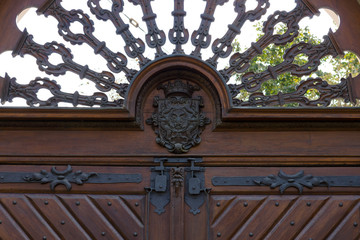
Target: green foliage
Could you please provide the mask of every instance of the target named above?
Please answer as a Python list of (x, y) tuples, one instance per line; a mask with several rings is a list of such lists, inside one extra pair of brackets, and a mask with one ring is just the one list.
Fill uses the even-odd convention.
[[(278, 76), (277, 79), (270, 80), (263, 83), (259, 91), (266, 95), (276, 95), (280, 91), (283, 93), (289, 93), (295, 91), (296, 87), (301, 81), (311, 77), (319, 77), (331, 84), (338, 84), (341, 78), (346, 78), (350, 73), (354, 76), (358, 75), (360, 71), (360, 65), (359, 60), (356, 55), (350, 52), (346, 52), (345, 56), (339, 56), (335, 58), (328, 56), (321, 59), (321, 64), (318, 70), (317, 70), (310, 75), (301, 77), (294, 76), (287, 72)], [(283, 56), (286, 50), (290, 48), (293, 45), (302, 42), (310, 43), (314, 45), (320, 44), (322, 40), (318, 38), (310, 32), (309, 27), (304, 28), (299, 30), (299, 34), (295, 38), (293, 42), (279, 46), (272, 44), (263, 50), (262, 54), (257, 56), (251, 60), (249, 68), (244, 73), (236, 74), (236, 80), (239, 84), (241, 82), (241, 78), (245, 73), (250, 72), (259, 73), (267, 70), (268, 66), (275, 66), (283, 62)], [(295, 58), (293, 63), (301, 66), (306, 64), (308, 60), (306, 55), (300, 54)], [(307, 99), (314, 100), (318, 98), (319, 94), (318, 90), (310, 89), (306, 94)], [(287, 28), (285, 24), (278, 24), (275, 29), (275, 34), (282, 34), (286, 32)], [(246, 101), (251, 94), (245, 90), (241, 90), (238, 98), (244, 101)], [(241, 52), (247, 49), (242, 49), (241, 45), (238, 41), (234, 41), (233, 46), (235, 52)], [(335, 100), (331, 106), (351, 106), (351, 103), (345, 103), (341, 100)], [(254, 26), (258, 34), (257, 35), (257, 40), (261, 38), (262, 34), (262, 24), (260, 23)], [(286, 107), (296, 107), (298, 104), (287, 104)]]

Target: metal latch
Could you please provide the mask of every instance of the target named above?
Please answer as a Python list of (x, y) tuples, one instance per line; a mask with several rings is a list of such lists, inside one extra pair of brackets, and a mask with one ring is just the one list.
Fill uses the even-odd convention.
[(167, 176), (163, 174), (165, 170), (164, 163), (163, 163), (165, 159), (161, 159), (163, 160), (160, 160), (160, 166), (155, 167), (154, 170), (155, 171), (159, 171), (160, 173), (160, 175), (157, 175), (155, 178), (155, 189), (153, 189), (157, 192), (165, 192), (167, 188)]
[(199, 172), (203, 170), (201, 167), (195, 167), (195, 159), (190, 158), (187, 160), (191, 162), (190, 170), (191, 172), (191, 176), (188, 180), (189, 194), (193, 195), (197, 195), (200, 194), (201, 190), (201, 180), (193, 174), (195, 173), (193, 172)]

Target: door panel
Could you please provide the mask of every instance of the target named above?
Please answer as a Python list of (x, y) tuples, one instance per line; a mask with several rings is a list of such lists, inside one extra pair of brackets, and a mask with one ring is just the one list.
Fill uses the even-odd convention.
[(255, 239), (272, 239), (360, 239), (360, 202), (359, 177), (360, 167), (340, 167), (336, 169), (327, 167), (268, 167), (207, 167), (200, 158), (182, 159), (177, 158), (160, 163), (156, 161), (153, 166), (144, 167), (62, 166), (54, 168), (47, 166), (0, 166), (0, 177), (2, 185), (0, 192), (0, 239), (69, 239), (164, 239), (168, 240)]
[(271, 240), (286, 239), (359, 239), (360, 235), (359, 223), (360, 219), (360, 196), (358, 187), (360, 183), (358, 175), (360, 169), (355, 167), (339, 167), (335, 169), (326, 167), (282, 168), (263, 168), (259, 167), (249, 168), (242, 167), (214, 168), (210, 167), (205, 170), (206, 185), (212, 185), (210, 204), (211, 239), (267, 239)]

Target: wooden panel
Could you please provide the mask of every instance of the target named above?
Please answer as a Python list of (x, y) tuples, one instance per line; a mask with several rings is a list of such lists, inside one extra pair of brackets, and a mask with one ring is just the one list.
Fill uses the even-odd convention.
[[(211, 197), (212, 224), (211, 227), (213, 239), (249, 239), (247, 240), (260, 239), (274, 240), (283, 239), (357, 239), (359, 235), (359, 227), (354, 222), (359, 222), (359, 196), (303, 196), (289, 195), (279, 196), (235, 195), (228, 195), (220, 196), (216, 195)], [(338, 205), (342, 202), (342, 206)]]
[[(29, 237), (33, 239), (42, 239), (46, 238), (53, 239), (60, 239), (60, 238), (49, 224), (34, 207), (30, 202), (26, 196), (22, 195), (10, 195), (12, 194), (5, 195), (1, 194), (0, 199), (1, 203), (10, 215), (12, 219), (7, 221), (14, 221), (19, 224)], [(4, 233), (0, 235), (6, 234)]]
[[(294, 174), (302, 170), (309, 180), (313, 177), (317, 178), (335, 176), (359, 176), (360, 171), (358, 167), (253, 167), (207, 167), (205, 173), (205, 185), (212, 188), (210, 201), (211, 223), (211, 238), (216, 239), (250, 240), (257, 239), (275, 240), (282, 239), (350, 239), (358, 239), (360, 235), (359, 227), (360, 217), (360, 194), (359, 187), (332, 186), (328, 187), (314, 186), (307, 188), (294, 177), (283, 181), (275, 187), (253, 185), (253, 177), (265, 177), (271, 175), (276, 176), (280, 170), (288, 174)], [(211, 180), (214, 176), (231, 177), (244, 177), (251, 186), (242, 185), (213, 186)], [(279, 187), (284, 184), (290, 184), (289, 188), (285, 188), (282, 195)], [(302, 187), (303, 194), (299, 193), (300, 189), (295, 188), (293, 183), (299, 183)], [(232, 181), (227, 178), (227, 182)]]
[[(223, 196), (212, 196), (211, 201), (211, 205), (212, 215), (211, 219), (212, 236), (220, 236), (224, 239), (229, 239), (235, 234), (235, 230), (240, 228), (250, 217), (263, 203), (266, 198), (265, 196), (242, 196), (227, 195)], [(229, 225), (229, 219), (235, 220), (230, 223)]]
[(325, 196), (300, 196), (287, 212), (284, 216), (272, 230), (268, 235), (266, 239), (272, 240), (285, 239), (293, 239), (297, 235), (324, 204), (329, 198)]
[(108, 198), (104, 198), (103, 196), (94, 196), (90, 197), (95, 201), (98, 206), (103, 214), (112, 222), (115, 227), (122, 235), (126, 239), (144, 239), (144, 212), (140, 215), (136, 208), (145, 204), (143, 196), (137, 197), (136, 201), (139, 205), (132, 204), (130, 203), (134, 201), (127, 202), (125, 198), (120, 198), (116, 196), (112, 196)]
[(0, 228), (0, 238), (3, 239), (9, 239), (18, 240), (29, 239), (27, 235), (25, 234), (21, 228), (14, 220), (9, 214), (4, 207), (0, 205), (0, 217), (1, 221)]
[(332, 234), (327, 238), (331, 239), (359, 239), (360, 237), (360, 231), (359, 227), (360, 217), (360, 203), (358, 203), (349, 213), (343, 220), (335, 229)]
[(59, 195), (49, 194), (0, 194), (0, 199), (2, 206), (0, 206), (0, 235), (2, 239), (111, 239), (145, 239), (145, 232), (144, 225), (146, 204), (145, 200), (145, 196), (137, 195), (83, 195), (63, 194)]
[[(355, 204), (359, 202), (360, 196), (336, 196), (331, 198), (327, 202), (321, 209), (312, 219), (297, 237), (296, 239), (326, 239), (334, 230), (341, 222), (341, 220), (345, 218), (354, 207)], [(358, 233), (358, 229), (354, 228), (347, 233), (349, 235), (354, 235)]]
[[(145, 132), (115, 131), (5, 131), (0, 131), (0, 156), (72, 156), (93, 157), (108, 156), (106, 157), (143, 155), (150, 156), (170, 156), (167, 150), (156, 144), (155, 139), (155, 135), (150, 126), (145, 126)], [(351, 157), (356, 156), (360, 156), (360, 134), (356, 131), (310, 131), (260, 132), (256, 131), (252, 132), (211, 132), (208, 127), (201, 136), (203, 140), (199, 146), (193, 148), (189, 153), (193, 155), (212, 156), (324, 156), (334, 157), (345, 156)]]

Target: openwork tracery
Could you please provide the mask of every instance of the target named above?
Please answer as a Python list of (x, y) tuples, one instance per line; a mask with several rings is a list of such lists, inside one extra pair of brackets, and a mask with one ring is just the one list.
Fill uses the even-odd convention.
[[(23, 56), (27, 54), (34, 57), (40, 70), (51, 76), (63, 75), (68, 72), (74, 73), (81, 79), (86, 79), (93, 82), (99, 91), (91, 96), (80, 95), (78, 91), (71, 93), (63, 92), (60, 85), (56, 82), (47, 78), (37, 78), (24, 85), (17, 83), (16, 79), (7, 75), (0, 78), (2, 88), (0, 96), (2, 102), (10, 101), (17, 97), (25, 99), (29, 106), (47, 106), (56, 107), (61, 102), (66, 102), (74, 105), (112, 107), (124, 107), (124, 99), (129, 86), (138, 72), (158, 58), (163, 58), (168, 56), (163, 47), (166, 41), (166, 34), (168, 39), (174, 46), (171, 56), (186, 55), (182, 47), (190, 40), (194, 48), (188, 56), (205, 62), (217, 71), (219, 75), (228, 86), (230, 96), (234, 107), (279, 106), (294, 103), (304, 107), (323, 106), (328, 106), (333, 99), (341, 98), (346, 102), (355, 102), (357, 98), (352, 95), (351, 84), (351, 75), (346, 79), (341, 79), (338, 84), (332, 85), (320, 78), (308, 78), (299, 83), (294, 92), (286, 93), (280, 92), (275, 95), (266, 95), (259, 90), (263, 84), (287, 72), (299, 77), (308, 76), (319, 68), (321, 58), (330, 55), (334, 57), (342, 54), (331, 32), (318, 45), (302, 42), (293, 45), (285, 52), (282, 62), (259, 73), (248, 71), (252, 59), (262, 54), (264, 49), (271, 44), (282, 45), (292, 42), (299, 33), (299, 22), (306, 17), (310, 17), (318, 13), (307, 0), (296, 0), (296, 7), (290, 11), (277, 11), (268, 17), (262, 28), (263, 35), (246, 50), (242, 52), (234, 52), (233, 41), (240, 34), (245, 23), (258, 20), (267, 13), (271, 0), (256, 0), (257, 6), (249, 11), (246, 7), (246, 0), (234, 0), (233, 4), (236, 15), (235, 19), (229, 19), (228, 29), (224, 30), (225, 34), (220, 38), (212, 39), (211, 33), (211, 26), (215, 19), (214, 14), (216, 9), (221, 7), (230, 0), (207, 0), (204, 11), (200, 16), (201, 20), (200, 25), (191, 35), (189, 40), (189, 32), (184, 23), (186, 12), (184, 8), (185, 0), (174, 0), (174, 8), (171, 13), (173, 17), (173, 26), (167, 34), (157, 26), (157, 16), (152, 7), (153, 0), (113, 0), (111, 9), (104, 9), (100, 3), (106, 0), (87, 0), (87, 4), (93, 16), (89, 16), (81, 10), (66, 10), (62, 5), (62, 0), (48, 0), (42, 7), (38, 9), (38, 13), (54, 17), (58, 22), (58, 33), (68, 42), (74, 45), (86, 44), (92, 48), (96, 54), (102, 57), (107, 63), (107, 69), (100, 72), (92, 69), (87, 65), (83, 65), (76, 62), (70, 49), (64, 45), (55, 41), (42, 44), (35, 41), (32, 35), (25, 30), (13, 54)], [(124, 53), (114, 52), (103, 42), (94, 35), (94, 17), (100, 20), (111, 22), (124, 41)], [(132, 4), (141, 9), (147, 29), (144, 40), (135, 37), (121, 15), (128, 4)], [(37, 94), (40, 89), (48, 89), (53, 96), (47, 100), (40, 100)], [(62, 63), (53, 65), (49, 60), (49, 56), (54, 53), (61, 55)], [(105, 93), (113, 89), (123, 98), (116, 100), (109, 99)], [(70, 27), (75, 22), (80, 23), (83, 29), (83, 33), (73, 33)], [(153, 61), (144, 54), (146, 48), (145, 44), (156, 51)], [(128, 83), (119, 83), (115, 81), (114, 73), (123, 73)], [(307, 57), (306, 64), (299, 66), (293, 60), (301, 54)], [(309, 89), (317, 90), (319, 97), (314, 100), (307, 98), (306, 94)], [(210, 47), (213, 54), (209, 59), (202, 59), (202, 50)], [(128, 63), (128, 57), (137, 60), (140, 70), (132, 69)], [(227, 67), (221, 69), (216, 69), (220, 58), (229, 59)], [(286, 31), (279, 35), (275, 30), (275, 26), (281, 23), (286, 26)], [(234, 84), (228, 81), (234, 74), (241, 75), (240, 81)], [(240, 91), (246, 91), (250, 94), (248, 99), (241, 99), (237, 97)]]

